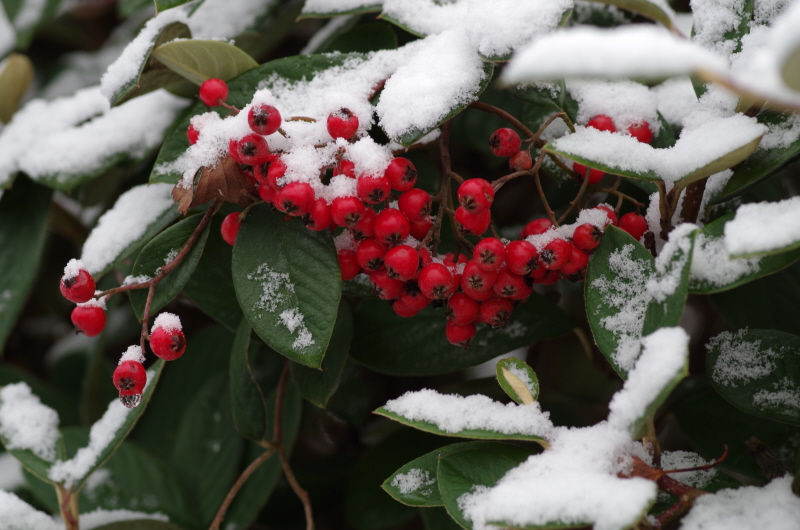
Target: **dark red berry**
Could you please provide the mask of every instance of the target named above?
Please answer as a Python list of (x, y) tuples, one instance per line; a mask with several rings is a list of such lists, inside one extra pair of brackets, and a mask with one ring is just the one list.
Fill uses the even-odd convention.
[(221, 234), (226, 243), (232, 246), (234, 245), (241, 223), (240, 212), (235, 212), (227, 215), (223, 220), (221, 227)]
[(327, 132), (334, 138), (339, 138), (350, 139), (356, 132), (359, 125), (358, 117), (348, 109), (342, 108), (328, 115), (327, 122)]
[(410, 190), (415, 185), (417, 178), (417, 171), (413, 163), (405, 158), (399, 157), (393, 159), (385, 171), (385, 175), (392, 189), (403, 192)]
[(646, 219), (640, 215), (632, 212), (624, 215), (619, 219), (619, 228), (630, 234), (634, 239), (639, 240), (644, 234), (647, 231), (648, 227)]
[(510, 157), (520, 150), (521, 140), (518, 134), (515, 130), (508, 128), (500, 128), (493, 132), (489, 140), (490, 149), (494, 155), (501, 157)]
[(528, 223), (523, 229), (520, 234), (520, 238), (524, 239), (532, 235), (539, 235), (548, 231), (553, 225), (552, 221), (547, 218), (539, 218), (541, 219), (536, 219)]
[(361, 272), (361, 268), (357, 261), (356, 252), (348, 249), (342, 249), (337, 252), (337, 255), (341, 272), (342, 281), (348, 281), (353, 279)]
[(432, 199), (429, 193), (423, 190), (417, 188), (413, 188), (401, 194), (398, 200), (398, 208), (411, 222), (425, 220), (431, 213)]
[(360, 220), (355, 225), (352, 229), (353, 237), (358, 241), (374, 236), (374, 221), (377, 214), (372, 208), (365, 208)]
[(603, 235), (603, 231), (595, 225), (588, 223), (579, 226), (574, 230), (572, 238), (575, 245), (584, 250), (592, 250), (598, 246)]
[(256, 166), (265, 162), (270, 158), (270, 154), (268, 145), (266, 141), (262, 136), (255, 134), (250, 134), (245, 136), (237, 141), (233, 140), (229, 141), (229, 153), (234, 160), (241, 164)]
[(187, 136), (190, 146), (196, 144), (199, 138), (199, 132), (194, 126), (190, 124), (187, 130)]
[(479, 315), (481, 320), (492, 327), (497, 328), (505, 326), (509, 319), (513, 308), (511, 301), (505, 298), (495, 296), (481, 302), (479, 310)]
[(606, 214), (612, 225), (617, 226), (618, 224), (618, 218), (613, 208), (605, 204), (602, 204), (595, 207), (597, 209), (603, 210)]
[(477, 262), (479, 267), (488, 271), (496, 271), (504, 263), (506, 252), (504, 245), (498, 238), (488, 237), (480, 241), (476, 246), (473, 252), (473, 259)]
[(654, 138), (651, 128), (647, 122), (643, 122), (631, 125), (627, 130), (630, 135), (635, 138), (642, 143), (651, 144)]
[(75, 303), (84, 303), (89, 301), (94, 295), (96, 286), (93, 278), (78, 260), (71, 260), (65, 268), (65, 273), (60, 282), (60, 288), (62, 296), (68, 300)]
[(603, 178), (605, 174), (603, 171), (592, 168), (588, 168), (585, 166), (576, 162), (573, 165), (573, 171), (575, 171), (578, 176), (578, 181), (581, 182), (585, 179), (588, 171), (589, 181), (589, 185), (595, 185)]
[(464, 326), (474, 321), (478, 314), (479, 306), (479, 302), (473, 299), (466, 294), (460, 292), (452, 295), (448, 300), (448, 306), (446, 312), (446, 318), (455, 325)]
[(403, 291), (404, 283), (399, 280), (390, 278), (385, 269), (370, 273), (370, 281), (372, 285), (374, 294), (384, 300), (393, 300), (399, 298)]
[(466, 264), (462, 273), (461, 286), (462, 290), (470, 297), (476, 300), (484, 300), (488, 298), (492, 295), (492, 289), (497, 277), (497, 272), (484, 270), (477, 261), (473, 259)]
[(421, 292), (427, 297), (431, 299), (446, 299), (456, 289), (455, 280), (452, 274), (447, 267), (439, 263), (432, 263), (427, 265), (421, 270), (418, 278), (418, 282)]
[(358, 197), (363, 201), (369, 204), (377, 204), (385, 200), (388, 196), (391, 190), (389, 183), (385, 176), (379, 176), (375, 177), (367, 175), (361, 175), (357, 181), (357, 189)]
[(562, 239), (555, 239), (546, 245), (540, 254), (541, 261), (546, 269), (551, 270), (558, 270), (570, 260), (572, 249), (572, 245), (568, 242)]
[(386, 248), (380, 243), (373, 238), (362, 240), (357, 247), (356, 254), (357, 261), (361, 268), (368, 272), (372, 272), (381, 269), (384, 265), (384, 257), (386, 254)]
[(226, 100), (228, 95), (228, 87), (224, 80), (216, 78), (210, 78), (202, 83), (199, 90), (199, 97), (204, 104), (210, 107), (215, 107)]
[(248, 123), (251, 129), (254, 132), (260, 135), (269, 135), (274, 133), (280, 128), (282, 121), (281, 115), (277, 108), (273, 106), (261, 104), (262, 105), (252, 106), (248, 113)]
[(532, 168), (533, 163), (531, 155), (528, 151), (522, 150), (514, 154), (509, 160), (509, 166), (512, 171), (526, 171)]
[(119, 393), (120, 400), (127, 408), (131, 408), (135, 407), (139, 404), (147, 379), (146, 371), (141, 363), (133, 360), (127, 360), (120, 363), (113, 372), (112, 380)]
[(604, 115), (596, 115), (587, 122), (586, 126), (594, 128), (603, 131), (616, 132), (616, 127), (614, 124), (613, 119), (608, 116)]
[(341, 160), (334, 168), (333, 176), (337, 176), (341, 174), (351, 178), (356, 178), (355, 171), (355, 165), (353, 161), (347, 160)]
[(447, 322), (445, 329), (445, 333), (446, 337), (451, 344), (458, 346), (464, 349), (468, 349), (477, 332), (476, 324), (472, 323), (462, 326), (456, 325), (451, 322)]
[(77, 331), (81, 332), (88, 337), (93, 337), (99, 335), (105, 327), (106, 321), (106, 315), (104, 309), (97, 305), (78, 305), (73, 310), (71, 314), (71, 320)]
[(484, 179), (475, 178), (464, 181), (459, 187), (457, 194), (458, 200), (461, 206), (470, 213), (475, 214), (481, 213), (489, 209), (494, 199), (494, 189), (490, 183)]
[(327, 229), (331, 223), (330, 207), (324, 199), (318, 198), (313, 202), (309, 211), (302, 216), (302, 220), (306, 227), (314, 231), (321, 231)]
[(460, 206), (456, 210), (455, 215), (455, 219), (462, 233), (480, 236), (487, 230), (491, 221), (491, 210), (486, 210), (477, 214), (473, 214)]
[(301, 216), (309, 212), (315, 199), (313, 188), (308, 183), (302, 182), (293, 182), (286, 185), (278, 194), (276, 200), (275, 205), (279, 210), (292, 216)]
[(433, 262), (432, 256), (427, 248), (422, 246), (418, 248), (418, 253), (420, 261), (420, 268)]
[(384, 257), (384, 264), (390, 277), (398, 279), (405, 282), (411, 279), (416, 275), (419, 265), (419, 256), (417, 252), (413, 247), (406, 245), (398, 245), (387, 251)]
[(258, 186), (259, 197), (267, 203), (269, 204), (273, 204), (279, 192), (278, 192), (268, 185), (263, 184)]
[(374, 223), (375, 238), (382, 243), (390, 247), (397, 245), (404, 241), (408, 236), (410, 232), (410, 223), (404, 214), (395, 208), (387, 208), (377, 213)]
[(538, 253), (533, 245), (527, 241), (523, 240), (517, 240), (509, 243), (506, 247), (505, 252), (506, 252), (505, 263), (508, 270), (517, 275), (525, 275), (530, 273), (533, 269), (537, 267)]
[(364, 211), (365, 207), (362, 201), (356, 197), (350, 196), (338, 197), (333, 200), (331, 204), (331, 215), (334, 223), (338, 226), (345, 226), (352, 227), (356, 225), (361, 218)]
[(559, 271), (555, 270), (549, 270), (546, 275), (545, 275), (540, 279), (535, 282), (541, 285), (550, 285), (561, 279), (561, 275)]
[(559, 269), (563, 275), (573, 275), (584, 269), (588, 263), (588, 256), (579, 248), (573, 244), (572, 247), (569, 261)]
[(410, 226), (410, 235), (418, 240), (423, 240), (427, 235), (433, 225), (432, 221), (428, 218), (418, 221), (411, 221)]
[(163, 327), (158, 327), (151, 332), (150, 339), (150, 347), (154, 354), (163, 359), (169, 361), (179, 358), (185, 352), (186, 346), (186, 340), (183, 332), (179, 329), (167, 329)]
[(517, 274), (512, 273), (507, 267), (501, 267), (497, 274), (497, 277), (493, 286), (493, 292), (497, 295), (505, 298), (514, 299), (520, 299), (529, 295), (527, 292), (527, 286), (523, 277)]

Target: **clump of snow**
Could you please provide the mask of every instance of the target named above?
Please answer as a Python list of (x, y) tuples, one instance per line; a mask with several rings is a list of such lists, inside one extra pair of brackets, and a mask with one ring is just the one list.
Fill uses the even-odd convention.
[(135, 284), (143, 284), (153, 279), (146, 275), (141, 275), (135, 276), (129, 275), (124, 278), (122, 284), (123, 286)]
[(298, 334), (292, 345), (293, 350), (302, 350), (312, 346), (315, 342), (312, 335), (304, 323), (304, 316), (297, 308), (293, 308), (280, 313), (279, 318), (281, 322), (293, 335), (296, 330)]
[(731, 259), (728, 255), (723, 237), (710, 237), (700, 232), (695, 241), (690, 273), (692, 280), (706, 282), (716, 287), (721, 287), (731, 284), (744, 277), (756, 273), (759, 269), (760, 258), (746, 258)]
[[(719, 197), (730, 179), (733, 175), (733, 171), (729, 169), (714, 174), (706, 179), (706, 186), (699, 209), (698, 222), (706, 218), (706, 211), (711, 201)], [(759, 148), (763, 147), (763, 137), (762, 142)]]
[(273, 270), (266, 264), (261, 264), (255, 271), (247, 276), (248, 280), (260, 282), (262, 290), (262, 294), (258, 302), (255, 304), (254, 309), (262, 309), (270, 313), (275, 312), (279, 306), (288, 300), (289, 293), (294, 294), (295, 290), (294, 284), (290, 280), (289, 273), (280, 273)]
[(621, 81), (590, 81), (568, 80), (566, 86), (567, 90), (579, 106), (578, 113), (576, 117), (578, 123), (584, 124), (593, 117), (599, 115), (606, 115), (612, 118), (618, 131), (624, 131), (631, 125), (647, 121), (655, 136), (660, 130), (660, 124), (657, 113), (657, 97), (644, 85), (627, 80)]
[(390, 484), (394, 487), (398, 488), (401, 494), (417, 493), (424, 496), (430, 495), (432, 491), (431, 488), (421, 489), (436, 483), (435, 479), (431, 477), (430, 473), (426, 470), (414, 468), (405, 473), (396, 475)]
[(372, 6), (380, 6), (384, 0), (306, 0), (303, 7), (302, 14), (320, 14), (337, 13)]
[(781, 354), (769, 348), (762, 348), (760, 340), (746, 341), (747, 329), (742, 329), (735, 333), (723, 332), (711, 339), (706, 346), (707, 351), (718, 350), (719, 352), (711, 374), (712, 379), (721, 385), (735, 387), (769, 375), (777, 367), (774, 361)]
[[(661, 465), (663, 470), (672, 470), (693, 468), (713, 463), (713, 461), (707, 461), (697, 454), (692, 452), (680, 451), (663, 451), (661, 454)], [(703, 489), (711, 483), (718, 473), (716, 468), (712, 467), (704, 470), (689, 471), (669, 474), (670, 477), (678, 481), (698, 489)]]
[(9, 453), (2, 453), (0, 456), (0, 490), (10, 491), (25, 486), (25, 480), (22, 471), (22, 467), (19, 461)]
[(0, 530), (58, 530), (59, 526), (45, 513), (37, 510), (22, 500), (12, 493), (7, 492), (0, 490)]
[(767, 528), (771, 530), (795, 530), (800, 519), (800, 499), (791, 492), (792, 476), (786, 476), (772, 480), (765, 487), (747, 486), (736, 489), (725, 489), (713, 494), (700, 496), (694, 503), (693, 507), (683, 519), (680, 530), (728, 530), (734, 528), (738, 530), (761, 530)]
[(753, 7), (753, 21), (758, 24), (766, 24), (770, 22), (776, 17), (781, 15), (785, 9), (787, 7), (792, 4), (792, 0), (755, 0)]
[(789, 409), (800, 410), (800, 390), (793, 380), (786, 377), (773, 383), (773, 389), (769, 390), (765, 389), (761, 389), (753, 395), (753, 403), (762, 410), (776, 410), (774, 409), (783, 410)]
[(151, 513), (147, 513), (121, 509), (117, 510), (107, 510), (99, 508), (91, 512), (80, 514), (80, 525), (83, 530), (90, 530), (117, 522), (126, 521), (132, 521), (145, 519), (169, 522), (169, 517), (161, 512)]
[(690, 79), (687, 77), (676, 77), (667, 80), (649, 90), (656, 95), (657, 101), (657, 105), (658, 111), (671, 126), (681, 126), (684, 119), (693, 109), (697, 103), (697, 97)]
[(762, 139), (759, 148), (764, 150), (775, 149), (785, 149), (789, 147), (800, 138), (800, 114), (791, 113), (786, 120), (774, 125), (768, 125), (768, 131)]
[(333, 238), (335, 246), (337, 251), (342, 250), (350, 250), (355, 251), (358, 243), (355, 240), (351, 231), (346, 230)]
[(737, 209), (735, 217), (725, 225), (724, 230), (726, 247), (730, 255), (735, 256), (768, 252), (777, 250), (800, 242), (800, 197), (795, 197), (774, 203), (758, 203), (744, 204)]
[(194, 39), (231, 39), (252, 28), (254, 21), (271, 12), (277, 4), (279, 0), (263, 0), (259, 1), (247, 0), (232, 1), (228, 0), (207, 0), (196, 6), (196, 7), (189, 17), (188, 23)]
[(692, 9), (694, 23), (693, 27), (694, 31), (693, 41), (705, 48), (712, 51), (721, 56), (726, 58), (736, 51), (737, 43), (736, 38), (725, 39), (726, 33), (734, 32), (741, 22), (744, 15), (745, 0), (691, 0), (690, 4)]
[(128, 361), (133, 361), (141, 363), (145, 363), (145, 357), (140, 346), (138, 345), (131, 345), (122, 355), (119, 360), (118, 364)]
[(674, 294), (680, 285), (684, 269), (689, 259), (693, 243), (690, 236), (699, 228), (695, 225), (690, 223), (684, 223), (673, 229), (670, 233), (669, 240), (663, 247), (655, 260), (655, 276), (648, 279), (646, 286), (648, 296), (652, 301), (662, 302)]
[(81, 270), (85, 270), (86, 268), (84, 264), (81, 260), (75, 259), (70, 259), (64, 269), (63, 279), (68, 280), (74, 278), (79, 274)]
[(531, 235), (525, 239), (532, 244), (540, 251), (549, 243), (556, 239), (571, 239), (575, 229), (583, 224), (590, 224), (598, 228), (603, 231), (606, 225), (611, 223), (606, 212), (597, 208), (582, 209), (577, 218), (572, 224), (563, 224), (558, 227), (552, 227), (543, 234)]
[(32, 393), (30, 387), (24, 382), (3, 386), (0, 390), (0, 434), (4, 439), (7, 450), (28, 450), (43, 460), (51, 462), (56, 459), (56, 448), (61, 435), (58, 429), (59, 423), (59, 417), (56, 411), (42, 404), (38, 396)]
[(386, 403), (384, 408), (411, 421), (422, 421), (433, 424), (442, 431), (453, 434), (468, 430), (487, 430), (505, 434), (515, 434), (537, 436), (547, 439), (553, 434), (553, 426), (549, 419), (549, 414), (541, 411), (539, 404), (519, 405), (512, 403), (504, 405), (482, 395), (461, 396), (450, 394), (440, 394), (433, 390), (425, 389), (415, 392), (407, 392), (402, 396)]
[(175, 207), (171, 194), (172, 186), (168, 184), (159, 184), (135, 186), (120, 196), (114, 206), (101, 216), (96, 227), (92, 230), (83, 247), (81, 259), (85, 264), (90, 273), (98, 273), (113, 263), (125, 249), (145, 234), (147, 228), (168, 210)]
[[(96, 307), (101, 309), (105, 311), (107, 309), (106, 304), (106, 295), (96, 299), (91, 299), (87, 302), (75, 304), (79, 307)], [(103, 291), (95, 291), (95, 295), (99, 294), (99, 293)]]
[(159, 328), (163, 328), (167, 332), (179, 331), (182, 330), (182, 325), (179, 317), (173, 313), (163, 312), (158, 315), (154, 321), (151, 329), (154, 331)]

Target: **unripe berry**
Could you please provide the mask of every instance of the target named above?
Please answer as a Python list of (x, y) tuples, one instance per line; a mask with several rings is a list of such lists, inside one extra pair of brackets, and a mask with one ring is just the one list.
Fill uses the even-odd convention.
[(418, 173), (413, 163), (405, 158), (399, 157), (393, 159), (385, 171), (385, 175), (392, 189), (403, 192), (412, 189), (416, 182)]
[(466, 294), (460, 292), (452, 295), (448, 300), (448, 305), (446, 311), (446, 316), (447, 320), (455, 325), (464, 326), (474, 321), (478, 314), (479, 306), (479, 302), (473, 299)]
[(523, 277), (511, 272), (505, 267), (501, 267), (498, 272), (497, 277), (493, 286), (493, 292), (497, 295), (505, 298), (514, 299), (520, 299), (529, 296), (528, 288)]
[(199, 138), (199, 132), (194, 126), (190, 124), (187, 130), (187, 136), (190, 146), (196, 144)]
[(439, 263), (431, 263), (423, 268), (420, 272), (418, 279), (418, 283), (422, 294), (431, 299), (446, 299), (455, 289), (455, 281), (453, 276), (446, 266)]
[(464, 181), (459, 187), (457, 194), (458, 200), (461, 206), (470, 213), (477, 214), (489, 209), (493, 201), (495, 193), (491, 184), (484, 179), (476, 178)]
[(328, 115), (326, 126), (328, 133), (334, 138), (339, 138), (350, 139), (356, 132), (359, 125), (358, 117), (352, 113), (349, 109), (342, 108)]
[(84, 267), (82, 262), (73, 259), (69, 261), (64, 270), (64, 274), (60, 281), (60, 289), (62, 296), (68, 300), (75, 303), (81, 303), (88, 302), (94, 295), (96, 286), (93, 278)]
[(385, 200), (388, 196), (391, 190), (389, 183), (385, 176), (374, 177), (366, 175), (361, 175), (357, 181), (357, 193), (359, 198), (363, 201), (369, 204), (377, 204)]
[(586, 126), (594, 128), (603, 131), (616, 132), (616, 127), (614, 124), (613, 119), (608, 116), (604, 115), (596, 115), (587, 122)]
[(318, 198), (313, 202), (309, 211), (302, 216), (302, 220), (306, 227), (314, 231), (321, 231), (327, 229), (330, 225), (332, 221), (331, 219), (330, 208), (326, 201), (322, 198)]
[(576, 162), (573, 165), (573, 170), (577, 173), (578, 177), (578, 181), (581, 182), (585, 179), (588, 171), (589, 182), (587, 183), (590, 185), (595, 185), (604, 177), (605, 173), (600, 170), (592, 168), (588, 168), (585, 166)]
[(462, 326), (458, 326), (448, 321), (445, 328), (445, 333), (446, 337), (450, 343), (456, 346), (459, 346), (464, 349), (468, 349), (477, 332), (476, 324), (472, 323)]
[(315, 198), (313, 189), (308, 183), (302, 182), (292, 182), (284, 187), (278, 194), (275, 205), (279, 210), (293, 216), (301, 216), (305, 214), (310, 210)]
[(532, 235), (539, 235), (548, 231), (553, 225), (552, 221), (547, 218), (539, 218), (541, 219), (536, 219), (528, 223), (523, 229), (520, 234), (520, 238), (524, 239)]
[(331, 204), (331, 215), (334, 223), (338, 226), (342, 226), (353, 227), (360, 220), (365, 209), (363, 202), (356, 197), (350, 196), (338, 197), (333, 200)]
[(337, 252), (337, 255), (341, 272), (342, 281), (348, 281), (354, 278), (361, 272), (361, 268), (357, 261), (356, 252), (348, 249), (342, 249)]
[(622, 216), (619, 221), (619, 228), (627, 232), (636, 240), (640, 240), (648, 228), (646, 219), (641, 215), (631, 212)]
[(255, 166), (265, 162), (270, 158), (270, 154), (268, 145), (266, 141), (262, 136), (255, 134), (250, 134), (245, 136), (237, 141), (232, 139), (229, 143), (229, 152), (232, 158), (238, 163), (248, 165)]
[(137, 406), (141, 400), (141, 395), (144, 389), (147, 378), (146, 371), (141, 363), (133, 360), (127, 360), (120, 363), (113, 372), (112, 379), (114, 386), (118, 389), (121, 402), (128, 408), (132, 408)]
[(353, 161), (347, 160), (341, 160), (334, 168), (333, 175), (337, 176), (341, 174), (351, 178), (356, 178), (355, 171), (355, 165)]
[(410, 246), (406, 245), (399, 245), (387, 251), (384, 257), (384, 264), (387, 270), (388, 276), (405, 282), (411, 279), (416, 275), (419, 265), (419, 256), (416, 250)]
[(627, 130), (630, 135), (635, 138), (642, 143), (651, 144), (654, 138), (651, 128), (647, 122), (643, 122), (631, 125)]
[(413, 188), (401, 194), (398, 200), (398, 208), (411, 222), (425, 220), (431, 213), (432, 199), (429, 193), (423, 190), (417, 188)]
[(558, 270), (568, 262), (571, 256), (572, 249), (572, 245), (563, 239), (555, 239), (546, 245), (540, 254), (541, 261), (546, 269), (551, 270)]
[(462, 233), (480, 236), (487, 230), (491, 221), (491, 211), (488, 209), (478, 214), (473, 214), (460, 206), (456, 210), (455, 215), (455, 219)]
[(514, 154), (509, 160), (509, 166), (512, 171), (526, 171), (532, 168), (533, 163), (531, 155), (528, 151), (522, 150)]
[(410, 232), (410, 223), (404, 214), (398, 210), (393, 208), (387, 208), (377, 213), (374, 223), (375, 238), (380, 242), (390, 247), (399, 244), (407, 238)]
[(358, 241), (374, 236), (374, 221), (377, 214), (372, 208), (365, 208), (361, 218), (352, 229), (353, 237)]
[(479, 318), (484, 322), (494, 328), (497, 328), (505, 326), (511, 315), (513, 308), (511, 301), (507, 299), (496, 296), (481, 302), (479, 310)]
[(506, 258), (506, 250), (503, 244), (498, 238), (493, 237), (489, 237), (480, 241), (476, 246), (473, 252), (473, 258), (481, 269), (488, 271), (496, 271), (504, 262)]
[(383, 268), (384, 264), (384, 258), (386, 254), (386, 248), (373, 238), (369, 238), (360, 242), (356, 250), (356, 259), (361, 268), (369, 273)]
[(418, 240), (423, 240), (427, 235), (434, 223), (429, 219), (431, 218), (427, 218), (419, 221), (411, 221), (410, 226), (410, 235)]
[(599, 245), (604, 232), (595, 225), (588, 223), (579, 226), (574, 230), (572, 238), (575, 245), (580, 248), (586, 250), (592, 250)]
[(562, 266), (560, 270), (563, 275), (569, 276), (574, 275), (585, 268), (588, 263), (588, 256), (580, 249), (575, 245), (572, 246), (569, 262)]
[(240, 212), (235, 212), (227, 215), (223, 220), (221, 227), (221, 235), (225, 242), (232, 246), (234, 245), (239, 230), (241, 225)]
[(528, 274), (537, 267), (538, 253), (533, 245), (527, 241), (523, 240), (511, 241), (507, 246), (505, 250), (506, 254), (505, 261), (508, 270), (517, 275), (524, 275)]
[(404, 283), (399, 280), (390, 278), (384, 268), (383, 270), (376, 271), (370, 274), (370, 281), (372, 285), (374, 294), (384, 300), (393, 300), (399, 298), (403, 291)]
[(515, 130), (508, 128), (501, 128), (494, 131), (490, 137), (489, 142), (490, 148), (493, 154), (500, 157), (510, 157), (520, 150), (521, 140), (518, 134)]
[(215, 107), (226, 100), (228, 95), (228, 87), (224, 80), (216, 78), (210, 78), (202, 83), (199, 90), (199, 97), (204, 104), (210, 107)]
[(104, 328), (106, 323), (106, 315), (104, 309), (98, 305), (79, 305), (74, 308), (71, 314), (71, 320), (77, 331), (81, 332), (88, 337), (93, 337), (100, 334)]
[(476, 300), (484, 300), (488, 298), (492, 295), (492, 289), (497, 277), (497, 272), (484, 270), (477, 261), (473, 259), (466, 264), (462, 274), (461, 287), (465, 294)]
[(280, 128), (282, 121), (281, 115), (277, 108), (273, 106), (263, 104), (251, 107), (248, 113), (248, 123), (251, 129), (254, 132), (260, 135), (269, 135), (274, 133)]

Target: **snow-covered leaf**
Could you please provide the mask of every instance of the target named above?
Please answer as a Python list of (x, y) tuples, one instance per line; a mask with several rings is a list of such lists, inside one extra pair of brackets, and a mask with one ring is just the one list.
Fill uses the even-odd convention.
[(210, 40), (177, 40), (155, 47), (151, 53), (157, 60), (174, 72), (196, 85), (200, 85), (209, 78), (218, 78), (227, 81), (249, 70), (258, 66), (257, 62), (245, 52), (239, 48), (226, 42)]
[(538, 379), (533, 369), (524, 362), (514, 357), (509, 357), (499, 361), (496, 366), (496, 376), (500, 385), (509, 397), (519, 404), (529, 404), (538, 399), (539, 387)]
[(330, 53), (334, 52), (347, 53), (367, 53), (372, 51), (393, 49), (397, 48), (398, 42), (397, 35), (392, 26), (385, 23), (368, 23), (358, 25), (331, 38), (323, 43), (319, 47), (314, 49), (314, 53)]
[(273, 211), (265, 204), (252, 209), (242, 223), (234, 248), (232, 266), (234, 285), (242, 310), (255, 331), (271, 348), (294, 361), (316, 369), (320, 368), (334, 329), (341, 291), (341, 280), (335, 248), (328, 232), (311, 232), (297, 219), (285, 223), (282, 214)]
[(8, 123), (17, 109), (31, 82), (33, 77), (33, 66), (30, 60), (25, 55), (13, 53), (0, 63), (0, 90), (4, 95), (0, 100), (0, 122)]
[(169, 9), (177, 7), (187, 3), (192, 0), (155, 0), (155, 5), (157, 14)]
[(780, 253), (800, 248), (800, 197), (794, 197), (775, 203), (752, 203), (743, 205), (737, 209), (735, 216), (724, 227), (725, 244), (729, 254), (735, 257), (747, 257)]
[(135, 516), (133, 519), (121, 521), (100, 526), (94, 528), (94, 530), (182, 530), (182, 527), (170, 522), (153, 519), (142, 519)]
[(327, 0), (307, 0), (304, 5), (301, 15), (297, 18), (300, 20), (308, 18), (326, 18), (344, 15), (355, 15), (367, 13), (377, 13), (381, 11), (382, 5), (379, 0), (356, 0), (345, 2), (331, 2)]
[(37, 510), (12, 493), (0, 490), (0, 520), (8, 522), (14, 525), (13, 527), (9, 526), (15, 530), (57, 530), (59, 527), (48, 514)]
[(793, 51), (788, 54), (781, 67), (781, 73), (783, 80), (787, 86), (797, 91), (800, 91), (800, 43)]
[(251, 341), (252, 330), (246, 319), (242, 319), (234, 340), (230, 357), (229, 372), (233, 418), (236, 429), (242, 436), (257, 443), (262, 441), (265, 437), (267, 412), (263, 394), (253, 375), (253, 370), (248, 358), (252, 350)]
[(654, 1), (642, 0), (592, 0), (604, 4), (611, 5), (634, 12), (660, 23), (670, 29), (676, 30), (675, 13), (667, 3), (658, 0)]
[(711, 339), (707, 346), (706, 363), (710, 370), (712, 386), (725, 399), (744, 412), (769, 419), (799, 425), (800, 418), (800, 337), (776, 330), (741, 330), (737, 333), (725, 332)]
[(565, 112), (569, 118), (573, 123), (577, 120), (578, 105), (567, 90), (563, 78), (555, 82), (536, 85), (523, 85), (509, 88), (512, 95), (537, 107), (542, 107), (550, 109), (554, 112)]

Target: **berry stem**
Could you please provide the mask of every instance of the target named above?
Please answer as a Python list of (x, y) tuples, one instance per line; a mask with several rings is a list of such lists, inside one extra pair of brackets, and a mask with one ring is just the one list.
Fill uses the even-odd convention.
[(231, 105), (221, 100), (218, 100), (218, 105), (228, 109), (231, 110), (234, 115), (239, 113), (241, 111), (236, 107)]
[(247, 480), (258, 468), (262, 464), (270, 458), (276, 451), (275, 446), (270, 448), (248, 465), (248, 466), (241, 474), (231, 488), (225, 498), (208, 530), (219, 530), (221, 524), (228, 509), (241, 488)]
[(533, 175), (537, 174), (541, 167), (546, 153), (542, 152), (541, 153), (533, 167), (528, 170), (523, 170), (509, 174), (493, 182), (493, 187), (495, 191), (499, 190), (506, 182), (522, 176)]
[[(646, 206), (632, 197), (615, 189), (611, 188), (597, 188), (596, 191), (608, 194), (613, 195), (619, 198), (620, 202), (623, 200), (627, 200), (633, 204), (638, 209)], [(615, 211), (619, 211), (619, 203), (616, 209), (615, 207)]]
[[(540, 196), (540, 199), (548, 217), (556, 228), (560, 223), (556, 219), (554, 213), (550, 207), (542, 187), (540, 178), (538, 170), (534, 174), (534, 179), (537, 190)], [(538, 159), (537, 162), (538, 165)]]
[[(696, 223), (701, 203), (705, 191), (707, 180), (705, 178), (688, 185), (683, 196), (683, 206), (681, 212), (681, 216), (684, 221), (691, 223)], [(676, 203), (673, 207), (673, 212), (677, 207), (677, 199)]]
[(79, 526), (78, 495), (67, 489), (62, 484), (56, 484), (56, 491), (59, 504), (60, 513), (64, 522), (66, 530), (78, 530)]
[(302, 116), (294, 116), (283, 120), (288, 122), (293, 121), (300, 121), (312, 123), (316, 123), (317, 121), (316, 119), (308, 117)]
[(579, 205), (582, 198), (585, 192), (588, 187), (589, 179), (587, 178), (583, 178), (581, 186), (573, 201), (571, 201), (569, 206), (565, 212), (561, 216), (558, 220), (559, 224), (565, 221), (570, 213)]
[(439, 137), (439, 148), (442, 166), (442, 178), (439, 193), (432, 200), (432, 202), (438, 202), (440, 206), (434, 222), (421, 244), (423, 246), (431, 245), (434, 254), (440, 241), (440, 232), (447, 204), (446, 199), (450, 194), (450, 186), (451, 166), (448, 146), (451, 121), (450, 119), (441, 126), (441, 133)]
[(657, 187), (659, 195), (659, 208), (661, 217), (660, 222), (662, 231), (660, 235), (663, 240), (668, 239), (668, 234), (671, 230), (671, 222), (670, 209), (668, 203), (668, 197), (664, 181), (655, 183)]

